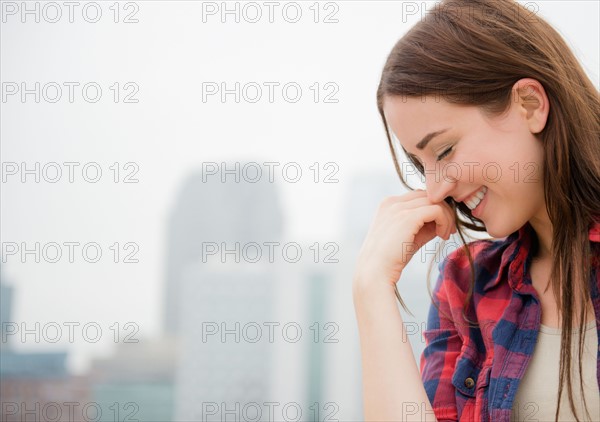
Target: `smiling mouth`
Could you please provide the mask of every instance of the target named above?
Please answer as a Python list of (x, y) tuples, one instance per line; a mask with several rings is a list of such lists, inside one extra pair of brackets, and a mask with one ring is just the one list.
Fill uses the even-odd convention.
[(480, 204), (488, 190), (486, 186), (483, 186), (480, 190), (476, 192), (473, 196), (462, 202), (471, 210), (475, 209), (479, 204)]

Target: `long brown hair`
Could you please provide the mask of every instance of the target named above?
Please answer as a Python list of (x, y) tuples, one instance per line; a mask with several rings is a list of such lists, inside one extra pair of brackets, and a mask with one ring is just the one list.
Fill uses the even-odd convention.
[[(589, 282), (592, 264), (590, 257), (592, 252), (588, 236), (589, 225), (600, 213), (600, 104), (599, 93), (561, 35), (540, 16), (512, 0), (443, 0), (432, 9), (395, 44), (385, 63), (377, 93), (377, 102), (396, 170), (403, 185), (412, 191), (402, 174), (383, 110), (385, 96), (422, 97), (440, 97), (452, 104), (478, 106), (488, 116), (496, 116), (509, 109), (514, 83), (525, 77), (536, 79), (544, 88), (551, 104), (545, 128), (537, 135), (545, 147), (543, 177), (547, 212), (553, 225), (552, 250), (553, 258), (550, 281), (561, 317), (562, 329), (558, 403), (555, 415), (557, 421), (565, 374), (567, 379), (569, 404), (579, 422), (574, 406), (571, 382), (571, 337), (576, 301), (581, 300), (579, 319), (579, 357), (580, 391), (583, 398), (582, 353), (587, 315), (587, 303), (591, 294)], [(467, 206), (448, 197), (444, 200), (452, 207), (459, 234), (471, 268), (471, 284), (463, 310), (463, 318), (470, 323), (465, 313), (475, 286), (473, 260), (462, 230), (485, 231), (485, 223), (473, 216)], [(423, 176), (423, 167), (409, 156), (409, 160)], [(590, 417), (584, 397), (586, 414)], [(401, 305), (409, 312), (399, 297)]]

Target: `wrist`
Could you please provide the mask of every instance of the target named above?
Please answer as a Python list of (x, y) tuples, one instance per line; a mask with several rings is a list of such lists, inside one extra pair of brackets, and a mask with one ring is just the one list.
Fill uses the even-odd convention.
[(356, 307), (362, 307), (367, 306), (369, 307), (381, 305), (382, 302), (390, 301), (395, 303), (396, 299), (395, 286), (384, 282), (379, 282), (363, 283), (358, 280), (353, 286), (353, 299)]
[(385, 294), (391, 292), (394, 297), (395, 295), (395, 287), (401, 275), (402, 270), (398, 270), (398, 274), (393, 276), (375, 271), (366, 271), (358, 271), (354, 274), (353, 281), (353, 294), (361, 296), (364, 295), (371, 295), (374, 291), (376, 295), (382, 292)]

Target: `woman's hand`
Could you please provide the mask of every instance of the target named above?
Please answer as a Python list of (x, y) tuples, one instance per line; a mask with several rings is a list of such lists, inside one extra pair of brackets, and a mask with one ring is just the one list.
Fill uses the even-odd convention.
[(453, 211), (445, 201), (433, 204), (428, 198), (425, 190), (415, 190), (400, 196), (391, 196), (383, 199), (371, 224), (358, 256), (354, 278), (353, 287), (362, 290), (378, 284), (385, 283), (395, 286), (403, 270), (414, 255), (422, 246), (438, 235), (448, 241), (451, 234), (456, 232)]

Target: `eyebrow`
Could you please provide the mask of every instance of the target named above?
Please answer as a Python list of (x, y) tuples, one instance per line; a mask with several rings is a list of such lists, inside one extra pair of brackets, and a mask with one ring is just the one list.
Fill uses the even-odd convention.
[(449, 130), (450, 130), (450, 128), (446, 128), (439, 131), (433, 132), (426, 135), (422, 140), (418, 142), (416, 146), (418, 150), (423, 150), (432, 139), (437, 136)]

